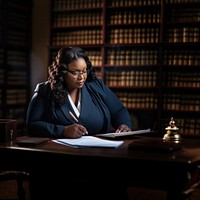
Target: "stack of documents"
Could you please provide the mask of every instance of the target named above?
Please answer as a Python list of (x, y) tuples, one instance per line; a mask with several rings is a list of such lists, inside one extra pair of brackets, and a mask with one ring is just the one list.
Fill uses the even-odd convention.
[(115, 141), (107, 140), (99, 138), (92, 136), (82, 136), (81, 138), (73, 139), (61, 139), (53, 140), (54, 142), (68, 146), (75, 147), (111, 147), (116, 148), (123, 144), (123, 141)]
[(96, 136), (104, 137), (113, 138), (120, 137), (129, 136), (141, 134), (148, 133), (150, 132), (150, 129), (143, 129), (145, 130), (140, 130), (125, 132), (118, 132), (120, 133), (115, 132), (102, 134), (97, 134)]

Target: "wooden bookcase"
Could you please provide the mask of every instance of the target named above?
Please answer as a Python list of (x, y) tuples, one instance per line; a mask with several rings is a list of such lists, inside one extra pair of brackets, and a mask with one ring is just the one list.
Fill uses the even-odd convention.
[(30, 98), (30, 62), (31, 34), (31, 26), (32, 0), (23, 0), (19, 1), (15, 0), (0, 0), (0, 89), (0, 118), (7, 119), (17, 119), (17, 131), (19, 135), (23, 134), (25, 129), (25, 116), (27, 107), (27, 103)]
[(132, 118), (133, 129), (139, 129), (150, 128), (163, 135), (171, 117), (173, 117), (182, 136), (200, 136), (200, 70), (200, 0), (94, 0), (67, 0), (52, 0), (51, 15), (51, 33), (49, 51), (49, 63), (52, 63), (52, 59), (60, 48), (64, 46), (79, 46), (85, 49), (92, 62), (98, 76), (102, 78), (107, 85), (114, 91), (124, 104), (128, 108)]
[(200, 0), (182, 0), (178, 2), (169, 0), (164, 2), (163, 9), (164, 16), (163, 17), (163, 33), (161, 47), (162, 62), (160, 67), (162, 71), (162, 93), (161, 91), (162, 99), (162, 116), (163, 124), (166, 124), (166, 119), (173, 115), (175, 118), (180, 129), (180, 133), (185, 136), (200, 137), (200, 63)]

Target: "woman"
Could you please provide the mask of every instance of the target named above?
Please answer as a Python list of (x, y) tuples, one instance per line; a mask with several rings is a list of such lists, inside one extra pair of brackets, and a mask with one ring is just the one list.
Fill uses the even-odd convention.
[[(48, 81), (38, 84), (34, 94), (30, 102), (27, 114), (27, 125), (29, 133), (33, 136), (37, 136), (57, 138), (78, 138), (84, 135), (92, 135), (100, 133), (105, 133), (111, 130), (112, 126), (118, 132), (131, 130), (131, 124), (129, 114), (127, 110), (112, 91), (99, 79), (95, 75), (94, 70), (89, 59), (85, 54), (83, 50), (77, 47), (65, 47), (59, 51), (54, 62), (49, 68), (49, 74)], [(93, 194), (96, 193), (95, 199), (127, 199), (127, 186), (120, 183), (114, 185), (110, 185), (107, 180), (103, 184), (98, 182), (94, 183), (80, 182), (69, 180), (65, 177), (61, 180), (50, 176), (42, 179), (40, 175), (35, 174), (31, 176), (30, 187), (32, 199), (67, 199), (66, 196), (70, 199), (75, 200), (83, 199), (94, 200)]]
[(84, 135), (92, 135), (109, 132), (114, 128), (116, 132), (126, 132), (131, 130), (131, 122), (129, 114), (126, 108), (122, 104), (115, 94), (104, 84), (102, 80), (97, 78), (91, 63), (88, 57), (80, 47), (63, 47), (58, 53), (53, 63), (49, 67), (49, 74), (48, 81), (38, 84), (34, 92), (34, 94), (30, 102), (27, 113), (27, 127), (30, 134), (34, 136), (38, 136), (58, 138), (78, 138)]

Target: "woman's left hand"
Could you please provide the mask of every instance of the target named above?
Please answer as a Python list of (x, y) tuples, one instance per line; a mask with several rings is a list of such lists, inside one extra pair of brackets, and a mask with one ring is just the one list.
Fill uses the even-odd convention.
[(127, 126), (128, 125), (123, 124), (121, 124), (116, 131), (117, 133), (122, 132), (128, 132), (132, 130)]

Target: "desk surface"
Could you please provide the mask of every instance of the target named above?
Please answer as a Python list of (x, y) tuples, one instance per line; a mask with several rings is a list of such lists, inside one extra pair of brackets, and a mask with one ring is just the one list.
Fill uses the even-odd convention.
[(128, 145), (132, 142), (139, 140), (143, 138), (148, 138), (150, 143), (156, 140), (162, 140), (161, 138), (139, 137), (139, 139), (125, 139), (123, 144), (117, 148), (93, 148), (89, 147), (77, 148), (70, 147), (60, 144), (55, 143), (50, 139), (47, 143), (35, 146), (36, 147), (21, 147), (15, 143), (15, 141), (4, 144), (0, 144), (0, 150), (15, 151), (15, 152), (19, 151), (23, 152), (33, 152), (37, 153), (37, 152), (49, 154), (56, 154), (68, 156), (97, 157), (102, 158), (130, 160), (134, 161), (136, 160), (153, 162), (157, 162), (157, 161), (161, 162), (174, 163), (184, 165), (195, 165), (200, 163), (200, 140), (184, 139), (180, 142), (183, 148), (177, 151), (165, 153), (148, 151), (128, 150)]
[[(55, 143), (50, 138), (49, 142), (33, 147), (21, 147), (12, 142), (5, 144), (0, 144), (0, 151), (6, 151), (6, 154), (2, 154), (8, 158), (9, 152), (13, 155), (16, 154), (27, 157), (27, 154), (38, 157), (42, 157), (43, 159), (52, 158), (57, 159), (58, 156), (61, 163), (62, 159), (71, 158), (75, 159), (80, 157), (89, 159), (102, 160), (116, 160), (120, 163), (128, 163), (135, 166), (140, 162), (147, 163), (149, 167), (149, 165), (155, 165), (159, 163), (160, 167), (162, 164), (163, 170), (166, 165), (181, 166), (181, 168), (185, 167), (186, 168), (196, 166), (200, 164), (200, 140), (183, 140), (180, 142), (183, 148), (177, 151), (173, 152), (165, 153), (146, 151), (132, 150), (128, 150), (128, 145), (133, 141), (137, 142), (138, 139), (125, 139), (123, 144), (117, 148), (89, 148), (91, 147), (77, 148), (69, 147), (64, 145)], [(163, 140), (160, 138), (151, 138), (152, 142), (159, 140)], [(29, 157), (25, 159), (29, 160)]]
[[(128, 145), (132, 142), (140, 139), (125, 139), (123, 144), (117, 148), (74, 148), (58, 144), (50, 140), (46, 143), (31, 148), (25, 147), (21, 147), (12, 142), (5, 144), (0, 144), (0, 153), (1, 157), (0, 162), (1, 167), (13, 169), (20, 169), (28, 171), (35, 175), (43, 176), (48, 179), (50, 177), (67, 177), (67, 179), (75, 179), (93, 181), (107, 181), (115, 182), (119, 181), (130, 185), (155, 188), (168, 190), (174, 197), (169, 196), (169, 199), (180, 199), (176, 197), (183, 191), (190, 189), (191, 186), (199, 181), (200, 150), (200, 140), (182, 140), (180, 144), (184, 147), (178, 151), (167, 153), (133, 150), (128, 150)], [(161, 140), (161, 138), (152, 138), (148, 137), (150, 141)]]

